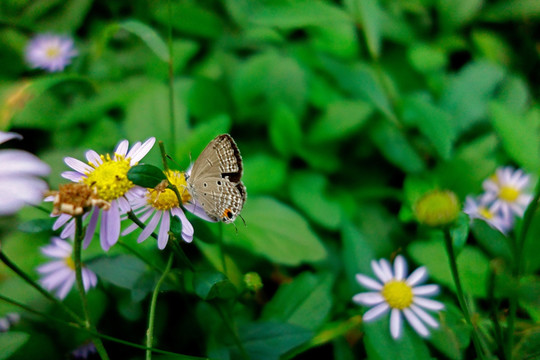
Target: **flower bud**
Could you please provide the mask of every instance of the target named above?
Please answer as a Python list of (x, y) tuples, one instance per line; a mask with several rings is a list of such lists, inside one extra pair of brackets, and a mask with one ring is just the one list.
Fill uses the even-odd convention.
[(459, 202), (456, 196), (452, 191), (446, 190), (433, 190), (423, 195), (414, 205), (414, 213), (419, 223), (434, 227), (448, 225), (456, 220), (460, 212), (460, 207)]

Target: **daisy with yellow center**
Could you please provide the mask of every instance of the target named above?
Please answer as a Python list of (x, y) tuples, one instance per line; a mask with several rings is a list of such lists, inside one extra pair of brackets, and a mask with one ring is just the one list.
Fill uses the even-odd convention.
[(362, 274), (357, 274), (356, 278), (360, 285), (374, 291), (356, 294), (352, 300), (359, 305), (372, 306), (363, 316), (364, 322), (372, 322), (390, 311), (390, 333), (394, 339), (400, 338), (403, 331), (403, 315), (411, 326), (420, 336), (425, 337), (429, 336), (429, 331), (426, 325), (436, 329), (439, 325), (436, 320), (424, 310), (439, 311), (443, 309), (444, 304), (424, 297), (436, 295), (440, 288), (436, 285), (429, 285), (415, 286), (424, 282), (427, 277), (427, 271), (425, 267), (419, 267), (407, 278), (407, 264), (403, 256), (399, 255), (395, 258), (393, 269), (386, 259), (371, 262), (371, 266), (379, 281), (373, 279)]
[[(42, 276), (40, 280), (41, 285), (47, 290), (56, 292), (57, 298), (64, 299), (72, 288), (76, 279), (75, 265), (72, 256), (72, 246), (69, 242), (57, 237), (53, 237), (50, 244), (40, 248), (43, 254), (54, 260), (38, 267), (37, 270)], [(91, 288), (96, 286), (97, 282), (97, 277), (95, 273), (83, 266), (82, 269), (82, 278), (85, 291), (87, 291)]]
[(465, 202), (464, 211), (471, 219), (481, 219), (488, 223), (491, 227), (496, 229), (505, 234), (513, 227), (513, 217), (507, 213), (506, 216), (501, 211), (497, 211), (497, 208), (494, 203), (490, 203), (491, 196), (485, 194), (475, 199), (468, 195)]
[(62, 71), (65, 67), (71, 63), (71, 59), (77, 55), (73, 40), (69, 37), (52, 34), (40, 34), (31, 39), (26, 48), (25, 55), (27, 63), (33, 68), (40, 68), (50, 72), (55, 72)]
[[(93, 207), (83, 243), (84, 249), (88, 246), (93, 236), (100, 219), (100, 239), (102, 248), (106, 251), (117, 242), (120, 232), (121, 215), (131, 210), (131, 203), (140, 198), (145, 192), (144, 188), (135, 185), (128, 179), (127, 174), (130, 168), (138, 163), (151, 149), (155, 142), (155, 138), (151, 137), (143, 143), (139, 142), (135, 143), (130, 150), (128, 141), (124, 140), (119, 143), (112, 157), (108, 154), (100, 155), (90, 149), (86, 154), (87, 164), (71, 157), (65, 158), (65, 163), (76, 171), (69, 171), (62, 173), (63, 177), (74, 182), (86, 184), (101, 199), (111, 205), (107, 208)], [(61, 214), (52, 228), (55, 230), (68, 223), (61, 234), (62, 239), (72, 235), (75, 229), (73, 220), (69, 222), (72, 217), (66, 214)], [(89, 213), (82, 218), (87, 219)]]
[[(152, 189), (147, 189), (145, 196), (135, 200), (132, 205), (140, 221), (145, 222), (149, 220), (145, 228), (138, 237), (138, 242), (142, 242), (150, 236), (159, 224), (158, 239), (158, 249), (164, 249), (167, 244), (170, 227), (171, 217), (178, 216), (182, 224), (182, 237), (187, 243), (193, 240), (194, 229), (182, 210), (181, 205), (203, 219), (208, 220), (206, 215), (200, 206), (193, 204), (191, 197), (185, 189), (187, 185), (184, 173), (176, 170), (169, 170), (166, 174), (169, 183), (176, 186), (181, 196), (181, 204), (173, 190), (167, 188), (167, 184), (163, 183)], [(123, 235), (129, 234), (139, 227), (135, 224), (133, 224), (121, 233)]]
[(486, 192), (487, 201), (493, 203), (495, 211), (500, 211), (503, 217), (509, 217), (514, 216), (522, 217), (526, 208), (531, 201), (533, 197), (528, 191), (530, 184), (530, 176), (526, 174), (520, 169), (515, 170), (511, 167), (502, 167), (497, 169), (495, 175), (485, 180), (482, 186)]

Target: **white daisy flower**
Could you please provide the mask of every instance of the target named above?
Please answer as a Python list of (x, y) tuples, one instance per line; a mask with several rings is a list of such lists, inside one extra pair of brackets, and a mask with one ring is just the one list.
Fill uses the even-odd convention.
[[(121, 215), (131, 210), (130, 202), (144, 195), (145, 189), (135, 185), (128, 179), (127, 174), (131, 167), (137, 164), (151, 149), (156, 141), (153, 136), (143, 143), (139, 142), (135, 143), (129, 151), (129, 142), (125, 140), (121, 141), (116, 148), (112, 158), (109, 154), (101, 155), (92, 150), (86, 151), (86, 157), (88, 164), (70, 157), (65, 158), (65, 163), (75, 170), (62, 173), (63, 177), (74, 182), (86, 183), (91, 189), (95, 191), (100, 199), (110, 203), (110, 207), (107, 209), (94, 206), (92, 212), (85, 214), (82, 219), (90, 218), (83, 243), (84, 249), (88, 246), (95, 232), (101, 213), (100, 236), (101, 246), (106, 251), (117, 242), (120, 232)], [(72, 216), (65, 214), (61, 214), (53, 227), (54, 231), (68, 222), (61, 234), (61, 238), (66, 238), (74, 234), (75, 226)]]
[(51, 34), (41, 34), (34, 37), (28, 44), (25, 52), (26, 60), (32, 68), (40, 68), (52, 72), (62, 71), (65, 67), (71, 63), (71, 59), (77, 55), (73, 40), (70, 37)]
[(17, 313), (9, 313), (5, 315), (6, 316), (0, 318), (0, 333), (3, 332), (7, 332), (13, 325), (17, 324), (20, 320), (20, 315)]
[(465, 203), (464, 210), (463, 210), (471, 219), (480, 219), (485, 221), (492, 227), (505, 234), (512, 229), (514, 222), (513, 217), (509, 214), (505, 217), (501, 211), (497, 211), (497, 206), (493, 203), (490, 204), (488, 200), (492, 197), (484, 195), (475, 199), (471, 196), (467, 196)]
[(356, 294), (353, 298), (354, 302), (360, 305), (374, 306), (364, 314), (363, 319), (366, 322), (374, 321), (390, 311), (390, 333), (395, 340), (401, 337), (403, 330), (403, 315), (417, 333), (423, 337), (429, 336), (429, 331), (426, 325), (436, 329), (439, 325), (436, 320), (424, 310), (439, 311), (443, 309), (444, 304), (424, 297), (436, 295), (440, 288), (436, 285), (429, 285), (415, 286), (424, 282), (427, 277), (427, 270), (424, 266), (417, 269), (407, 278), (407, 264), (403, 256), (398, 255), (394, 262), (394, 270), (386, 259), (371, 262), (371, 266), (379, 281), (361, 274), (356, 275), (357, 281), (364, 287), (375, 291)]
[[(0, 216), (12, 215), (26, 204), (37, 205), (43, 200), (44, 193), (48, 190), (48, 185), (38, 176), (47, 176), (50, 172), (50, 167), (34, 155), (21, 150), (10, 149), (0, 150)], [(22, 139), (21, 135), (15, 133), (3, 132), (0, 131), (0, 144), (12, 139)]]
[(513, 214), (521, 218), (525, 210), (531, 201), (533, 196), (527, 191), (530, 185), (530, 176), (526, 174), (520, 169), (515, 170), (511, 167), (502, 167), (497, 169), (495, 174), (483, 182), (483, 187), (486, 192), (486, 202), (493, 202), (495, 212), (500, 209), (504, 218), (511, 217)]
[[(193, 241), (194, 228), (186, 217), (180, 205), (183, 205), (187, 210), (204, 219), (211, 221), (202, 208), (193, 204), (190, 194), (185, 190), (187, 185), (184, 173), (176, 170), (169, 170), (166, 174), (169, 183), (176, 186), (179, 191), (181, 196), (182, 204), (180, 204), (176, 195), (173, 190), (165, 188), (161, 189), (147, 189), (145, 196), (133, 201), (132, 206), (142, 222), (150, 220), (138, 238), (138, 242), (142, 242), (149, 237), (159, 224), (158, 239), (158, 249), (164, 249), (167, 243), (170, 226), (171, 217), (176, 216), (180, 218), (182, 225), (182, 238), (187, 242)], [(137, 224), (131, 224), (121, 235), (126, 235), (138, 228)]]
[[(43, 254), (55, 260), (42, 265), (36, 269), (42, 276), (39, 282), (45, 289), (56, 292), (57, 298), (64, 299), (72, 288), (76, 279), (75, 264), (72, 258), (72, 245), (67, 241), (57, 237), (51, 239), (52, 243), (41, 248)], [(82, 278), (85, 291), (87, 291), (91, 288), (96, 286), (97, 282), (97, 277), (95, 273), (83, 266), (82, 269)]]

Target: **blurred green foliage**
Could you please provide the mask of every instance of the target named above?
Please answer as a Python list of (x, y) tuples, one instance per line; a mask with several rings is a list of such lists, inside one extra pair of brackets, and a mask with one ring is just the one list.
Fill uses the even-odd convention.
[[(228, 312), (246, 352), (252, 359), (322, 358), (417, 359), (443, 358), (464, 359), (473, 355), (469, 331), (458, 308), (440, 232), (415, 226), (411, 206), (427, 189), (451, 189), (463, 200), (467, 194), (480, 193), (482, 181), (500, 165), (511, 164), (537, 175), (540, 168), (540, 75), (540, 3), (536, 0), (170, 0), (107, 1), (103, 0), (1, 0), (0, 5), (0, 126), (26, 136), (20, 145), (36, 153), (52, 166), (51, 189), (63, 182), (64, 156), (81, 157), (87, 149), (110, 153), (120, 140), (140, 141), (155, 135), (181, 169), (185, 169), (215, 135), (230, 132), (242, 151), (248, 197), (240, 222), (223, 228), (194, 219), (195, 241), (182, 246), (199, 271), (176, 270), (159, 301), (156, 317), (156, 347), (186, 354), (222, 359), (242, 358), (234, 338), (216, 309)], [(437, 317), (442, 326), (425, 342), (408, 327), (401, 342), (390, 339), (387, 319), (361, 326), (353, 321), (363, 310), (351, 302), (352, 295), (364, 290), (354, 280), (356, 272), (371, 275), (370, 260), (405, 253), (415, 266), (426, 265), (433, 281), (444, 288), (439, 298), (448, 308)], [(490, 259), (501, 261), (496, 281), (505, 284), (496, 300), (517, 290), (523, 312), (515, 352), (517, 359), (538, 356), (540, 219), (537, 213), (524, 254), (527, 275), (520, 284), (510, 280), (507, 238), (480, 221), (460, 230), (458, 263), (468, 297), (486, 300)], [(99, 277), (99, 288), (90, 292), (90, 305), (101, 332), (139, 343), (145, 335), (149, 298), (158, 277), (153, 269), (118, 244), (105, 255), (95, 239), (83, 257)], [(60, 358), (80, 344), (88, 335), (28, 316), (13, 333), (0, 334), (0, 359)], [(73, 35), (80, 54), (64, 73), (52, 75), (28, 69), (23, 54), (28, 39), (41, 31)], [(44, 260), (38, 250), (51, 236), (48, 222), (26, 224), (20, 233), (15, 222), (1, 220), (2, 250), (36, 279), (35, 267)], [(64, 316), (5, 268), (0, 266), (0, 293), (58, 317)], [(121, 240), (147, 257), (158, 268), (164, 268), (164, 257), (152, 239), (138, 245), (134, 234)], [(477, 302), (479, 327), (485, 332), (487, 347), (495, 350), (487, 302)], [(254, 294), (240, 294), (242, 274), (254, 271), (262, 277), (263, 288)], [(168, 26), (172, 25), (172, 62), (175, 133), (170, 128)], [(142, 351), (106, 341), (112, 358), (142, 358)], [(17, 222), (48, 217), (34, 208), (23, 210)], [(162, 166), (157, 145), (143, 162)], [(73, 291), (65, 302), (78, 309), (77, 296)], [(219, 232), (223, 231), (225, 258), (220, 257)], [(18, 308), (0, 302), (0, 315)], [(179, 279), (180, 289), (170, 284)]]

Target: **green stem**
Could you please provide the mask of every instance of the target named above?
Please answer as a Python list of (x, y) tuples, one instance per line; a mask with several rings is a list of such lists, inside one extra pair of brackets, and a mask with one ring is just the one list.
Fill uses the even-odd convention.
[(146, 343), (147, 347), (146, 354), (146, 360), (151, 360), (152, 356), (152, 352), (150, 349), (153, 344), (153, 336), (155, 315), (155, 311), (159, 290), (161, 286), (172, 266), (173, 254), (171, 253), (168, 260), (166, 267), (162, 275), (158, 281), (153, 292), (149, 313), (149, 317)]
[(169, 87), (169, 102), (170, 124), (171, 142), (172, 154), (176, 154), (176, 137), (175, 122), (174, 99), (174, 80), (173, 57), (172, 32), (172, 13), (171, 0), (168, 0), (168, 50), (169, 54), (168, 63)]
[(158, 142), (162, 158), (162, 160), (165, 174), (166, 173), (168, 173), (169, 169), (167, 161), (167, 154), (164, 145), (165, 144), (161, 141)]
[(472, 340), (478, 356), (481, 360), (485, 358), (477, 328), (472, 322), (469, 308), (465, 298), (461, 283), (457, 266), (456, 257), (454, 251), (452, 239), (449, 228), (447, 226), (444, 230), (444, 234), (446, 249), (448, 255), (448, 259), (452, 275), (456, 288), (457, 298), (464, 315), (466, 321), (472, 328)]
[(217, 303), (214, 303), (215, 307), (222, 319), (225, 324), (232, 335), (236, 345), (242, 355), (243, 359), (247, 360), (251, 359), (250, 358), (245, 349), (232, 322), (227, 315), (221, 304)]
[[(518, 287), (520, 283), (520, 278), (523, 271), (523, 266), (522, 259), (528, 232), (540, 199), (540, 181), (538, 181), (533, 199), (528, 206), (524, 214), (522, 224), (517, 237), (511, 239), (512, 243), (512, 248), (514, 252), (514, 265), (512, 271), (512, 275)], [(514, 336), (514, 330), (517, 313), (518, 303), (518, 291), (513, 291), (509, 300), (509, 313), (507, 327), (507, 339), (506, 358), (511, 360), (513, 356)]]
[(175, 356), (182, 359), (191, 360), (209, 360), (208, 358), (204, 358), (179, 354), (155, 348), (148, 348), (142, 345), (124, 340), (100, 333), (94, 330), (88, 329), (81, 324), (66, 321), (38, 311), (14, 300), (1, 295), (0, 296), (0, 300), (18, 307), (28, 312), (69, 327), (84, 331), (93, 336), (101, 338), (124, 345), (144, 350), (151, 350), (152, 352), (161, 354)]
[(27, 283), (34, 288), (46, 298), (57, 305), (68, 315), (74, 320), (82, 324), (83, 321), (80, 317), (64, 304), (44, 289), (22, 270), (16, 265), (0, 250), (0, 260), (7, 266)]
[(488, 278), (487, 295), (489, 300), (490, 310), (490, 314), (492, 321), (494, 325), (495, 337), (496, 344), (498, 345), (496, 349), (499, 354), (501, 358), (507, 358), (502, 356), (504, 352), (500, 347), (504, 345), (504, 340), (502, 328), (499, 321), (498, 316), (498, 304), (496, 301), (494, 291), (495, 293), (495, 282), (496, 278), (494, 269), (491, 269)]
[[(74, 250), (73, 255), (75, 266), (76, 282), (79, 293), (80, 294), (82, 307), (85, 319), (84, 326), (90, 330), (96, 331), (95, 327), (92, 326), (84, 287), (82, 275), (81, 252), (81, 247), (84, 234), (82, 223), (82, 216), (75, 216), (75, 222), (76, 228), (75, 233)], [(100, 337), (94, 337), (92, 339), (98, 353), (103, 360), (110, 360), (104, 347)]]

